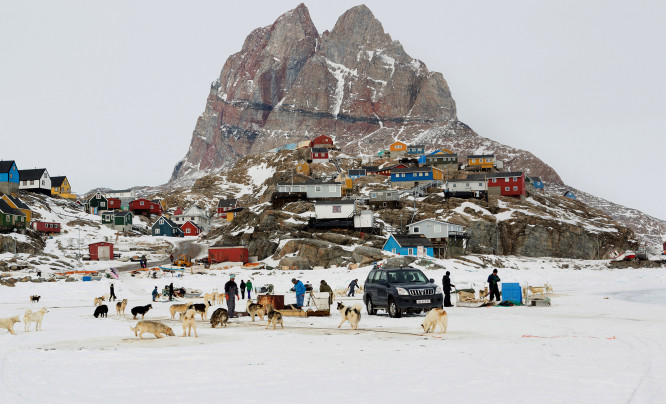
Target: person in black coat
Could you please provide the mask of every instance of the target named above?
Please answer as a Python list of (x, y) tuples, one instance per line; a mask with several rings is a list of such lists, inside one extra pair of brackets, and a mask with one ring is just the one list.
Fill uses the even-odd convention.
[(451, 287), (455, 287), (455, 285), (451, 284), (450, 276), (450, 272), (446, 270), (446, 273), (443, 278), (443, 282), (444, 302), (444, 307), (452, 307), (450, 295)]
[(110, 292), (109, 301), (115, 301), (117, 298), (115, 294), (114, 287), (114, 286), (112, 283), (110, 286)]
[(489, 285), (490, 298), (489, 299), (492, 303), (494, 296), (498, 302), (501, 301), (498, 283), (502, 280), (497, 276), (498, 270), (494, 269), (492, 274), (488, 277), (487, 281)]
[(174, 288), (173, 283), (170, 283), (169, 288), (169, 301), (171, 301), (173, 300), (174, 292)]
[(241, 295), (242, 299), (245, 299), (245, 295), (246, 285), (244, 281), (242, 280), (241, 279), (240, 287)]

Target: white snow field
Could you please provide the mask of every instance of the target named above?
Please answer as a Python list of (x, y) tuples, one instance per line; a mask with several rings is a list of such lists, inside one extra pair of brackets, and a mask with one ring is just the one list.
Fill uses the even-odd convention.
[[(48, 307), (41, 332), (25, 332), (23, 322), (15, 325), (16, 336), (0, 330), (0, 374), (2, 403), (76, 403), (80, 402), (123, 403), (167, 402), (356, 403), (394, 402), (605, 403), (664, 403), (666, 315), (666, 273), (663, 269), (597, 270), (594, 265), (578, 270), (548, 261), (515, 259), (514, 269), (500, 269), (501, 280), (539, 285), (547, 281), (553, 286), (552, 307), (449, 308), (449, 331), (443, 335), (423, 335), (420, 328), (424, 315), (391, 319), (383, 312), (371, 317), (364, 312), (358, 331), (351, 331), (348, 322), (338, 329), (340, 318), (336, 310), (329, 318), (284, 318), (285, 329), (264, 330), (265, 322), (252, 322), (248, 317), (231, 320), (227, 329), (212, 329), (207, 321), (197, 321), (199, 338), (183, 338), (180, 323), (169, 319), (167, 302), (154, 303), (145, 319), (161, 320), (172, 327), (177, 336), (156, 339), (148, 333), (142, 341), (130, 331), (132, 306), (148, 304), (150, 291), (172, 281), (177, 286), (197, 287), (205, 291), (222, 290), (230, 271), (217, 271), (218, 275), (187, 275), (183, 278), (137, 279), (124, 274), (114, 282), (118, 297), (130, 300), (125, 316), (117, 316), (112, 302), (107, 319), (94, 319), (93, 297), (107, 293), (111, 279), (97, 282), (18, 283), (15, 288), (0, 287), (0, 318), (23, 313), (28, 308)], [(273, 283), (278, 294), (287, 291), (293, 276), (317, 286), (323, 278), (335, 289), (358, 277), (362, 285), (370, 267), (351, 271), (340, 268), (299, 272), (253, 273), (254, 284)], [(478, 289), (491, 271), (441, 260), (452, 272), (452, 282), (460, 288), (475, 283)], [(425, 273), (440, 284), (443, 270), (430, 270)], [(42, 295), (40, 304), (27, 303), (31, 294)], [(251, 271), (237, 271), (238, 281), (249, 278)], [(361, 303), (359, 295), (344, 299), (344, 303)], [(293, 294), (287, 295), (286, 302), (295, 302)], [(236, 308), (245, 308), (242, 300)]]

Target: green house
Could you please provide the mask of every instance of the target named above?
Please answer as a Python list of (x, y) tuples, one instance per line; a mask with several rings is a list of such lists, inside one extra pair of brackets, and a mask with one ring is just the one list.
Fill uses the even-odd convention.
[(101, 212), (108, 210), (108, 200), (100, 192), (96, 192), (85, 204), (85, 208), (86, 212), (93, 214), (101, 214)]
[(26, 215), (21, 211), (17, 209), (13, 208), (4, 200), (0, 198), (0, 229), (25, 229), (27, 225), (26, 220)]
[(107, 211), (102, 213), (102, 224), (106, 225), (106, 226), (118, 231), (128, 231), (132, 229), (133, 217), (133, 213), (126, 211)]

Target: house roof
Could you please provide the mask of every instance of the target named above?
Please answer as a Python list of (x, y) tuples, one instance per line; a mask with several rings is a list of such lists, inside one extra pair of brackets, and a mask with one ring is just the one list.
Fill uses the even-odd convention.
[(173, 228), (179, 228), (177, 229), (181, 228), (168, 218), (164, 216), (160, 216), (151, 227), (156, 225), (157, 224), (158, 224), (161, 219), (164, 219), (166, 224)]
[[(304, 183), (307, 185), (339, 185), (342, 183), (338, 182), (326, 182), (319, 180), (309, 180)], [(296, 185), (298, 184), (293, 184)]]
[(327, 201), (314, 201), (315, 206), (316, 205), (340, 205), (355, 204), (356, 201), (352, 199), (345, 199), (347, 200)]
[(1, 212), (5, 214), (9, 214), (21, 216), (26, 216), (24, 213), (17, 209), (11, 207), (4, 199), (0, 199), (0, 212)]
[(122, 190), (109, 190), (105, 193), (125, 193), (132, 192), (132, 190), (130, 189), (124, 189)]
[(432, 154), (426, 155), (426, 159), (438, 158), (445, 157), (453, 157), (457, 158), (458, 156), (457, 154), (443, 153), (438, 153), (436, 154)]
[(127, 211), (115, 211), (114, 215), (117, 217), (131, 215), (131, 212)]
[(541, 177), (531, 177), (531, 180), (534, 182), (541, 182), (543, 181), (539, 178)]
[(53, 187), (60, 187), (66, 178), (66, 176), (54, 176), (56, 177), (51, 177), (52, 188)]
[(332, 138), (326, 135), (319, 135), (313, 139), (313, 142), (318, 141), (327, 140), (332, 142)]
[(5, 195), (10, 199), (13, 204), (17, 206), (18, 210), (19, 209), (31, 210), (26, 204), (17, 197), (7, 194)]
[(329, 149), (327, 148), (323, 148), (313, 147), (312, 149), (311, 147), (311, 152), (314, 153), (328, 153)]
[(15, 161), (11, 160), (6, 161), (2, 160), (1, 162), (0, 160), (0, 173), (6, 173), (10, 171), (12, 167), (15, 163)]
[(469, 180), (477, 180), (495, 178), (517, 177), (521, 177), (523, 174), (523, 172), (508, 172), (504, 173), (500, 173), (478, 174), (471, 174), (467, 176), (468, 181)]
[(467, 158), (480, 158), (493, 157), (494, 159), (495, 155), (493, 154), (489, 154), (485, 155), (468, 155)]
[(199, 230), (201, 232), (203, 232), (203, 229), (199, 226), (191, 221), (188, 221), (182, 225), (181, 228), (182, 229), (184, 227), (189, 224), (193, 226)]
[(401, 247), (416, 247), (420, 246), (429, 247), (433, 247), (432, 243), (423, 235), (400, 235), (392, 234), (392, 236)]
[(430, 167), (407, 167), (405, 168), (396, 168), (391, 170), (392, 172), (401, 173), (423, 172), (431, 172), (432, 168)]
[(410, 145), (407, 147), (412, 148), (425, 148), (425, 145), (420, 145), (420, 144), (418, 145)]
[(377, 172), (379, 171), (379, 167), (377, 166), (364, 166), (361, 168), (366, 170), (366, 172)]
[(348, 171), (349, 175), (365, 175), (367, 172), (367, 170), (365, 169), (351, 169)]
[(237, 199), (220, 199), (217, 206), (220, 207), (232, 207), (237, 205)]
[(41, 168), (39, 169), (35, 169), (19, 170), (19, 178), (21, 181), (30, 180), (40, 180), (42, 176), (46, 170), (45, 168)]

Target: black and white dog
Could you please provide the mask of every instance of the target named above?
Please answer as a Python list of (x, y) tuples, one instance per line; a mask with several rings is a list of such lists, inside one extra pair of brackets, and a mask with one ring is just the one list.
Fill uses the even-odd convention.
[(33, 303), (38, 303), (41, 297), (42, 296), (36, 295), (31, 295), (30, 297), (30, 301)]
[(201, 314), (202, 318), (202, 320), (206, 320), (205, 316), (207, 316), (207, 311), (208, 309), (211, 305), (210, 301), (206, 301), (205, 303), (198, 303), (190, 304), (187, 309), (194, 309), (196, 312)]
[(137, 306), (132, 308), (131, 310), (131, 314), (132, 314), (134, 319), (136, 319), (139, 314), (142, 316), (142, 320), (144, 318), (146, 313), (151, 309), (152, 309), (152, 306), (153, 305), (149, 304), (145, 306)]
[(345, 321), (349, 321), (351, 325), (351, 329), (357, 329), (361, 318), (362, 305), (358, 304), (351, 306), (346, 306), (340, 302), (338, 302), (337, 309), (339, 310), (340, 314), (342, 320), (338, 327), (339, 329)]
[(100, 318), (107, 317), (108, 317), (108, 306), (106, 305), (100, 305), (102, 306), (97, 306), (94, 312), (94, 316), (95, 318), (102, 317)]

